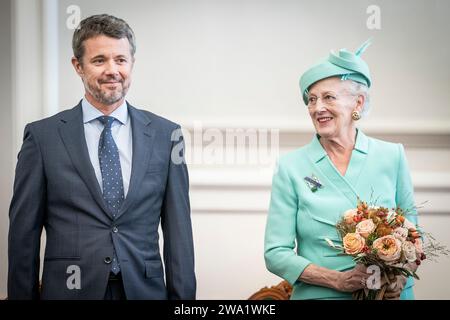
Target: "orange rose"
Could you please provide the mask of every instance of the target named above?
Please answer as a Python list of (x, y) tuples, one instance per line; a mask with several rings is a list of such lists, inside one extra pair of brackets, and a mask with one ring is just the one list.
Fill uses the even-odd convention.
[(377, 250), (377, 254), (379, 258), (387, 262), (396, 262), (400, 258), (401, 254), (401, 248), (402, 244), (400, 240), (396, 239), (393, 235), (388, 235), (377, 239), (373, 242), (372, 247)]
[(343, 240), (344, 250), (345, 248), (345, 253), (352, 255), (360, 253), (363, 249), (365, 245), (365, 240), (360, 234), (356, 233), (349, 233), (344, 236)]
[(396, 220), (397, 223), (401, 225), (404, 223), (405, 219), (405, 217), (401, 215), (397, 215)]

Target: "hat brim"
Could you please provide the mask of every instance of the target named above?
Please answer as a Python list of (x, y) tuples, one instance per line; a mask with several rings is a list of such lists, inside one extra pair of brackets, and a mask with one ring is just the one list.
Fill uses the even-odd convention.
[(353, 80), (361, 83), (367, 86), (370, 86), (370, 80), (360, 73), (338, 66), (328, 61), (324, 61), (305, 72), (300, 79), (300, 88), (302, 89), (302, 93), (303, 99), (305, 104), (308, 104), (308, 90), (310, 86), (319, 81), (330, 77), (347, 75), (347, 79)]

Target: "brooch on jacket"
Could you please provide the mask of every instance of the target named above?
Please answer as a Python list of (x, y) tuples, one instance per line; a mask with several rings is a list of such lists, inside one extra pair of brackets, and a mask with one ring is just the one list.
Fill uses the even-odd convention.
[(319, 179), (314, 175), (310, 176), (312, 177), (305, 177), (304, 179), (306, 183), (312, 192), (316, 192), (318, 189), (323, 187), (323, 186)]

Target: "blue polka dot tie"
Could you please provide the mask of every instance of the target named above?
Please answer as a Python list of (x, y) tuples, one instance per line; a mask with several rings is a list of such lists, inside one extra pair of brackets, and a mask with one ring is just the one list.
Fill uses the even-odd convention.
[[(105, 126), (100, 136), (98, 153), (102, 179), (103, 193), (103, 197), (115, 220), (115, 218), (124, 200), (124, 193), (122, 176), (119, 153), (117, 146), (112, 136), (111, 126), (115, 119), (114, 117), (106, 116), (102, 116), (97, 119)], [(114, 249), (114, 255), (112, 263), (111, 270), (115, 275), (121, 270), (120, 269), (116, 254)]]

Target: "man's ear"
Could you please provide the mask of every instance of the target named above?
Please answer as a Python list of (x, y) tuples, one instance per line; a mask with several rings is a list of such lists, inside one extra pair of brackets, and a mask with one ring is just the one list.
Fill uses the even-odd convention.
[(81, 77), (84, 75), (83, 69), (82, 65), (76, 57), (72, 57), (71, 61), (74, 68), (78, 75)]

